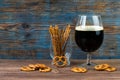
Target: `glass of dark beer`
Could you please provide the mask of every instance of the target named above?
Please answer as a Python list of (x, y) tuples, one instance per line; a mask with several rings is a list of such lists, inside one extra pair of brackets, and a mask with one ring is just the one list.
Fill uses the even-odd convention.
[(99, 47), (100, 48), (101, 45), (103, 41), (104, 35), (104, 31), (102, 23), (101, 16), (99, 15), (78, 15), (78, 19), (75, 27), (75, 41), (79, 48), (83, 51), (87, 53), (87, 62), (81, 65), (82, 66), (88, 67), (93, 66), (96, 64), (94, 63), (91, 62), (91, 58), (92, 52), (96, 51)]

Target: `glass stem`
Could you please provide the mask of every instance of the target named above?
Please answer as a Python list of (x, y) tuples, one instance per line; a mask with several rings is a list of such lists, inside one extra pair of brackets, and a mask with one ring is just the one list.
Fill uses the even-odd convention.
[(91, 65), (91, 53), (87, 53), (87, 65)]

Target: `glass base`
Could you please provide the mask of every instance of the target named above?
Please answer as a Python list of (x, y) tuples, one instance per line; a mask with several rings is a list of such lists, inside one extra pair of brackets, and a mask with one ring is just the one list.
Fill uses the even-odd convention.
[(90, 52), (88, 53), (87, 54), (87, 59), (86, 63), (84, 63), (77, 66), (79, 67), (83, 67), (89, 69), (93, 69), (96, 64), (92, 62), (91, 61), (91, 57), (92, 53)]
[(97, 66), (97, 64), (90, 62), (92, 63), (84, 63), (77, 66), (79, 67), (83, 67), (87, 69), (93, 69), (96, 64)]

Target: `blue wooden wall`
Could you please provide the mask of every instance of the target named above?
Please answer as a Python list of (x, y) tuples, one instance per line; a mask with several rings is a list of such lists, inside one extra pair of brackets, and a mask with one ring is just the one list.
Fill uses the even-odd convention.
[[(50, 24), (61, 24), (59, 25), (71, 24), (73, 28), (74, 27), (76, 22), (76, 18), (78, 14), (98, 14), (102, 16), (102, 19), (105, 30), (104, 42), (100, 49), (95, 52), (93, 58), (98, 59), (107, 59), (120, 58), (120, 0), (0, 0), (0, 59), (50, 59), (49, 53), (49, 49), (50, 39), (48, 29)], [(85, 59), (87, 55), (83, 52), (79, 50), (74, 41), (74, 30), (72, 30), (73, 49), (72, 56), (73, 59)]]

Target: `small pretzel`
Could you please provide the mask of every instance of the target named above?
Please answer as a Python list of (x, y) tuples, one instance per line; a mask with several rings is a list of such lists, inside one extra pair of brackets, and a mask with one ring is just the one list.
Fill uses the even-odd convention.
[(20, 70), (23, 71), (34, 71), (36, 69), (32, 68), (31, 68), (27, 66), (23, 66), (23, 68), (22, 66)]
[(94, 66), (95, 70), (100, 71), (107, 71), (112, 72), (118, 70), (116, 68), (111, 66), (108, 64), (98, 64), (100, 65), (96, 65), (95, 68)]
[(111, 65), (105, 64), (99, 64), (101, 65), (96, 65), (94, 68), (96, 69), (94, 70), (103, 71), (109, 67)]
[(30, 64), (27, 66), (20, 67), (22, 68), (19, 70), (24, 71), (32, 71), (39, 70), (41, 72), (50, 72), (52, 69), (44, 64)]
[(111, 72), (118, 70), (114, 67), (108, 67), (108, 68), (104, 70)]
[(71, 71), (79, 73), (83, 73), (87, 72), (87, 69), (86, 68), (78, 67), (74, 67), (70, 69), (72, 70)]
[(27, 66), (36, 70), (38, 69), (34, 64), (30, 64)]
[(57, 66), (58, 67), (63, 67), (67, 65), (67, 58), (64, 56), (55, 56), (53, 60), (53, 64)]
[(39, 71), (42, 72), (50, 72), (51, 70), (51, 68), (49, 67), (45, 67), (43, 68), (39, 68)]
[(41, 68), (46, 67), (46, 65), (44, 64), (35, 64), (36, 67)]

